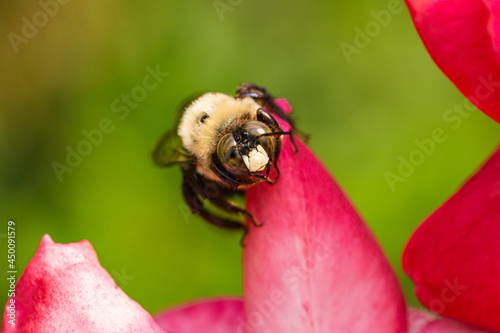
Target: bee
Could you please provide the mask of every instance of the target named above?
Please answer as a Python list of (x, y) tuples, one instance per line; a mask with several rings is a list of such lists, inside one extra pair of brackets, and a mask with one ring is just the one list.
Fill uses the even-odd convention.
[[(275, 184), (279, 177), (277, 162), (281, 151), (282, 137), (287, 134), (297, 151), (293, 137), (294, 128), (290, 117), (276, 104), (274, 99), (264, 88), (251, 83), (243, 83), (238, 88), (234, 97), (218, 92), (208, 92), (188, 102), (181, 107), (175, 127), (163, 135), (153, 152), (153, 160), (158, 166), (165, 167), (180, 165), (183, 176), (182, 188), (183, 196), (192, 213), (200, 216), (208, 222), (224, 228), (244, 231), (243, 239), (248, 231), (246, 224), (242, 220), (225, 217), (210, 210), (203, 204), (207, 201), (218, 208), (230, 214), (237, 214), (245, 216), (256, 226), (261, 226), (246, 209), (231, 201), (230, 197), (235, 194), (243, 194), (245, 190), (254, 185), (264, 181), (270, 184)], [(275, 115), (291, 125), (292, 131), (283, 131), (275, 117)], [(270, 176), (272, 168), (275, 170), (273, 180)]]

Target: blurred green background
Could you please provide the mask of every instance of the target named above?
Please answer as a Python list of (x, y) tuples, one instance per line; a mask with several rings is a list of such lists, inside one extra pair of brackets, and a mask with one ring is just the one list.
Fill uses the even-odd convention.
[[(416, 305), (410, 280), (402, 273), (400, 260), (404, 245), (418, 224), (447, 198), (484, 161), (498, 143), (500, 136), (497, 124), (477, 110), (455, 128), (443, 118), (449, 108), (463, 103), (464, 98), (432, 62), (414, 29), (406, 7), (378, 24), (375, 18), (391, 1), (294, 2), (286, 1), (216, 1), (217, 9), (212, 1), (185, 2), (163, 1), (73, 1), (60, 5), (53, 17), (36, 13), (44, 10), (36, 0), (3, 2), (0, 13), (1, 41), (0, 142), (0, 200), (2, 248), (6, 249), (5, 234), (9, 218), (17, 222), (17, 267), (24, 268), (34, 253), (43, 234), (49, 233), (56, 242), (65, 243), (88, 239), (93, 245), (102, 264), (126, 293), (151, 313), (194, 298), (241, 293), (241, 257), (240, 236), (216, 229), (196, 217), (186, 224), (178, 205), (182, 204), (179, 169), (156, 169), (149, 156), (157, 138), (172, 125), (175, 107), (187, 96), (202, 89), (233, 93), (238, 84), (247, 80), (267, 87), (275, 96), (286, 97), (293, 106), (298, 127), (312, 136), (310, 146), (335, 176), (372, 229), (397, 272), (409, 302)], [(448, 137), (403, 182), (395, 184), (392, 192), (384, 176), (387, 171), (397, 173), (400, 156), (407, 159), (417, 148), (415, 141), (429, 138), (434, 128), (442, 128)], [(95, 129), (107, 117), (114, 128), (75, 167), (58, 178), (53, 168), (53, 161), (65, 164), (68, 146), (75, 150), (86, 138), (83, 132)], [(142, 85), (148, 67), (170, 73), (154, 88), (126, 114), (113, 112), (112, 103)], [(6, 279), (0, 281), (0, 304), (7, 301)], [(40, 26), (36, 32), (25, 26), (23, 39), (23, 26), (34, 17)], [(341, 48), (348, 44), (357, 50), (346, 57)], [(368, 28), (369, 36), (363, 39), (358, 32)]]

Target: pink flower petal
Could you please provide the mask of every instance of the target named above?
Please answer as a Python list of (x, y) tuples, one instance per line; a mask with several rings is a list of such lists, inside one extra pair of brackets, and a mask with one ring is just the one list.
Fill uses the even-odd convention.
[(408, 333), (419, 333), (430, 323), (436, 320), (436, 316), (433, 314), (426, 311), (409, 308), (407, 311), (408, 315)]
[(500, 146), (495, 153), (483, 167), (455, 194), (430, 216), (416, 231), (408, 243), (403, 256), (403, 268), (416, 284), (416, 295), (425, 306), (437, 313), (483, 327), (500, 331), (500, 168)]
[(164, 329), (170, 332), (177, 333), (245, 333), (243, 313), (243, 304), (242, 300), (234, 298), (226, 298), (224, 299), (216, 299), (199, 301), (178, 307), (173, 309), (169, 309), (154, 316), (157, 323)]
[(15, 294), (15, 326), (9, 323), (9, 301), (5, 309), (3, 321), (3, 333), (20, 332), (26, 333), (79, 332), (142, 332), (146, 333), (157, 332), (166, 332), (157, 325), (153, 319), (141, 306), (131, 299), (116, 285), (111, 277), (100, 265), (91, 244), (85, 240), (78, 243), (66, 244), (55, 244), (49, 236), (45, 234), (35, 255), (24, 271), (17, 284)]
[(290, 105), (286, 99), (282, 98), (280, 99), (276, 99), (275, 102), (284, 112), (286, 114), (290, 114), (290, 113), (292, 109), (291, 105)]
[(461, 323), (457, 321), (446, 319), (438, 319), (428, 324), (417, 333), (496, 333), (493, 331), (487, 330), (475, 327), (467, 324)]
[[(417, 30), (431, 56), (437, 65), (469, 100), (486, 114), (500, 123), (500, 26), (499, 22), (500, 10), (497, 0), (405, 0), (408, 6)], [(449, 117), (469, 117), (462, 114), (449, 115)], [(464, 109), (463, 113), (468, 115), (469, 111)]]
[(408, 333), (494, 333), (493, 331), (485, 330), (463, 323), (449, 319), (437, 317), (431, 313), (420, 310), (410, 309), (408, 311), (408, 324), (409, 328)]
[[(286, 135), (278, 165), (282, 175), (275, 185), (262, 184), (250, 189), (247, 194), (247, 207), (257, 220), (265, 224), (258, 229), (251, 226), (244, 251), (244, 295), (247, 331), (280, 333), (337, 332), (406, 332), (406, 311), (401, 291), (393, 271), (371, 233), (329, 173), (308, 148), (296, 137), (298, 153), (294, 154), (290, 139)], [(283, 130), (287, 130), (287, 124), (281, 122)]]

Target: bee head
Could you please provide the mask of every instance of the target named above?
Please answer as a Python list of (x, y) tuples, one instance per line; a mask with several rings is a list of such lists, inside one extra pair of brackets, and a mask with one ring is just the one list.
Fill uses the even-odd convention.
[(237, 175), (247, 175), (259, 173), (264, 173), (270, 165), (275, 149), (275, 141), (272, 130), (263, 122), (251, 120), (244, 123), (232, 132), (225, 135), (219, 140), (217, 147), (217, 157), (225, 169), (231, 173)]

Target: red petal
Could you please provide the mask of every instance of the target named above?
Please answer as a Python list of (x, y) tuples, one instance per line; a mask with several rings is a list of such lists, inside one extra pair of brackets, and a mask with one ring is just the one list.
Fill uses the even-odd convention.
[(110, 275), (101, 267), (90, 243), (85, 240), (78, 243), (66, 244), (55, 244), (49, 236), (45, 234), (35, 255), (24, 271), (17, 284), (15, 294), (15, 325), (10, 324), (9, 307), (10, 299), (5, 309), (3, 324), (3, 332), (43, 333), (48, 332), (140, 332), (148, 333), (157, 332), (166, 332), (157, 325), (153, 319), (139, 304), (127, 297), (123, 291), (117, 287)]
[(470, 101), (485, 113), (496, 121), (500, 123), (500, 53), (500, 25), (498, 21), (500, 16), (500, 9), (497, 1), (487, 0), (405, 0), (408, 6), (417, 30), (432, 58), (438, 66)]
[(500, 146), (496, 152), (484, 166), (454, 195), (430, 216), (416, 231), (408, 243), (403, 256), (403, 268), (416, 284), (416, 295), (424, 305), (435, 312), (480, 326), (500, 331), (500, 269)]
[[(261, 184), (250, 189), (247, 194), (247, 206), (258, 222), (263, 222), (263, 226), (259, 228), (250, 227), (244, 251), (244, 296), (247, 327), (248, 332), (271, 332), (275, 333), (342, 332), (406, 332), (406, 312), (403, 297), (393, 271), (371, 233), (329, 173), (309, 149), (296, 137), (298, 153), (294, 153), (289, 138), (285, 135), (283, 148), (278, 163), (281, 175), (276, 185)], [(286, 124), (281, 123), (283, 130), (287, 130)]]
[(199, 301), (168, 310), (156, 315), (155, 320), (162, 328), (170, 332), (178, 333), (197, 333), (201, 332), (208, 333), (244, 333), (243, 302), (239, 299), (234, 299), (227, 298), (225, 299), (219, 299)]

